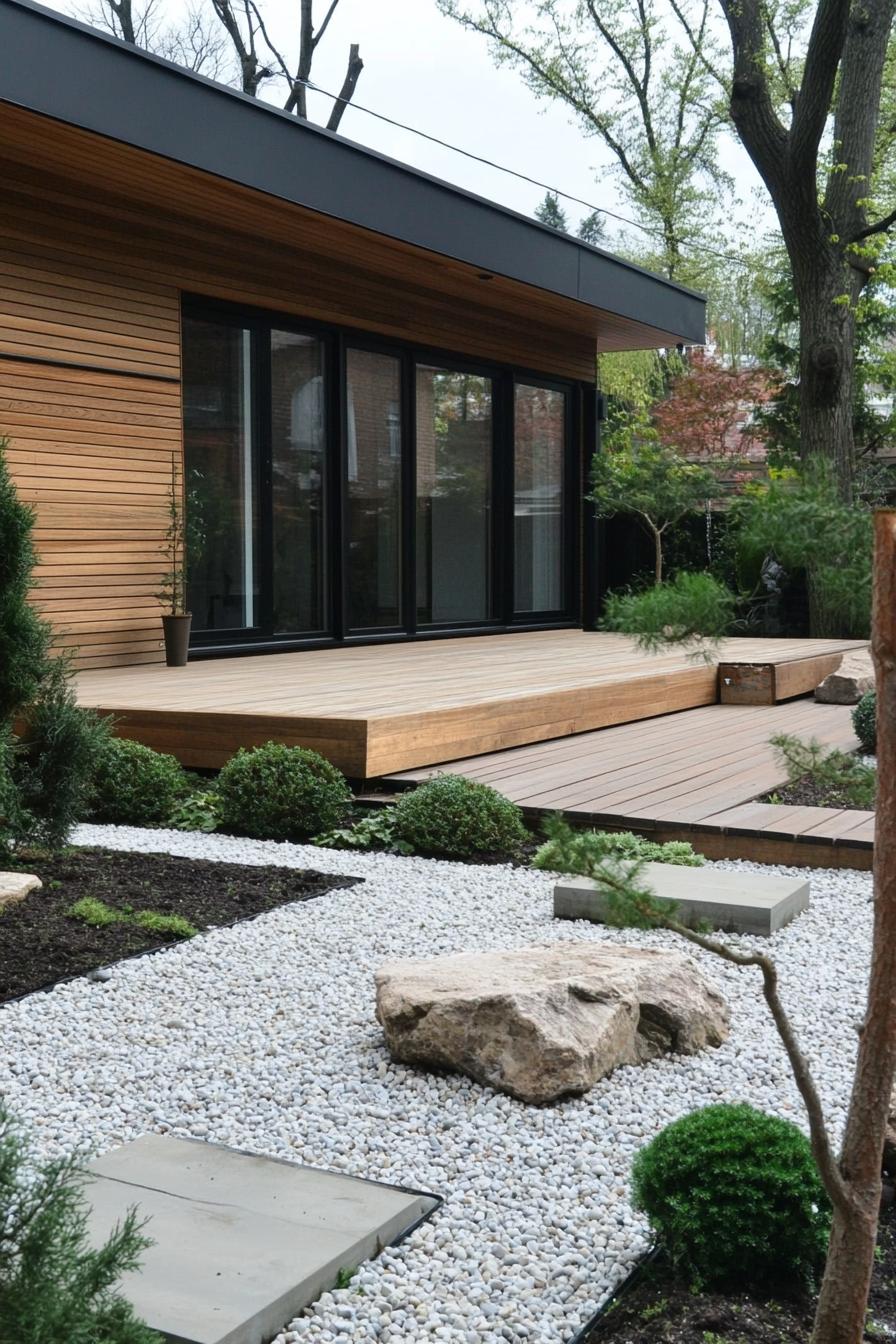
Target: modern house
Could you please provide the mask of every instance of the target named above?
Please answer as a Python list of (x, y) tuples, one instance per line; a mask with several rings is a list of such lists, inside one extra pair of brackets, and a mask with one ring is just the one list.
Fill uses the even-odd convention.
[(193, 656), (581, 625), (593, 599), (594, 539), (584, 514), (583, 483), (598, 431), (595, 354), (704, 340), (703, 298), (582, 242), (23, 0), (0, 0), (0, 426), (20, 493), (36, 506), (40, 581), (34, 597), (87, 669), (161, 660), (159, 600), (172, 464), (185, 485), (188, 521), (198, 540), (190, 587)]

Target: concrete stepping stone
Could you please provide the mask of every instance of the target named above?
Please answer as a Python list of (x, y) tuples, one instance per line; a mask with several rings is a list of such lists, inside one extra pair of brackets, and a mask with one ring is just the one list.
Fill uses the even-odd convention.
[(120, 1289), (141, 1317), (173, 1344), (266, 1344), (302, 1309), (335, 1284), (340, 1270), (351, 1270), (412, 1229), (441, 1203), (438, 1197), (191, 1140), (147, 1134), (104, 1155), (88, 1166), (89, 1232), (94, 1245), (102, 1242), (133, 1205), (148, 1222), (146, 1233), (156, 1243), (145, 1252), (140, 1271), (123, 1276)]
[(0, 910), (21, 901), (32, 891), (42, 887), (42, 881), (35, 875), (12, 871), (1, 871), (0, 876)]
[[(704, 922), (716, 930), (754, 935), (767, 936), (781, 928), (809, 906), (810, 888), (808, 880), (753, 873), (648, 863), (643, 871), (643, 881), (660, 898), (676, 902), (676, 917), (689, 926)], [(554, 915), (558, 918), (587, 920), (598, 923), (606, 923), (607, 897), (589, 878), (568, 875), (554, 887)]]

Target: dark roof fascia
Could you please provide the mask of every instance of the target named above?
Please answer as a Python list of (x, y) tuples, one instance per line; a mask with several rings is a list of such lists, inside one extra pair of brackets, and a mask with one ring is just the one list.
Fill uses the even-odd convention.
[(691, 344), (705, 341), (705, 299), (700, 295), (535, 221), (143, 51), (28, 0), (0, 0), (0, 100), (164, 157), (332, 217), (652, 327)]

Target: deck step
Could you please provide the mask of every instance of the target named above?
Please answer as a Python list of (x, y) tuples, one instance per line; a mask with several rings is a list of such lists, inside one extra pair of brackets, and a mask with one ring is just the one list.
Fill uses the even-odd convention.
[[(845, 650), (832, 651), (774, 661), (726, 661), (719, 664), (719, 702), (726, 705), (770, 705), (812, 693), (823, 680), (840, 666)], [(865, 647), (865, 641), (856, 641), (855, 648)]]
[[(784, 926), (809, 906), (810, 888), (808, 881), (754, 873), (738, 873), (649, 862), (638, 878), (659, 898), (674, 902), (676, 907), (675, 917), (691, 927), (705, 921), (712, 929), (743, 934), (768, 936)], [(567, 876), (554, 887), (554, 914), (556, 918), (585, 920), (598, 923), (608, 923), (609, 905), (608, 894), (587, 877)]]

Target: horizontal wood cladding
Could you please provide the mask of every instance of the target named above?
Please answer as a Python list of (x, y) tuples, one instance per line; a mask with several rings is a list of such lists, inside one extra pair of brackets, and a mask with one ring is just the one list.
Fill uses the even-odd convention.
[(0, 226), (0, 248), (8, 238), (26, 246), (50, 209), (66, 218), (65, 250), (81, 270), (96, 273), (98, 253), (113, 253), (117, 269), (97, 277), (112, 290), (134, 275), (221, 298), (260, 305), (555, 374), (593, 380), (597, 314), (589, 306), (497, 276), (481, 277), (472, 267), (134, 149), (0, 103), (0, 144), (6, 207)]
[(161, 660), (158, 602), (171, 456), (182, 453), (180, 378), (180, 305), (185, 292), (272, 309), (565, 377), (594, 381), (595, 313), (586, 306), (497, 277), (481, 278), (469, 267), (78, 130), (0, 103), (0, 171), (4, 187), (0, 220), (0, 433), (10, 438), (9, 461), (20, 493), (36, 507), (39, 562), (35, 599), (84, 668)]
[[(61, 646), (76, 650), (80, 667), (95, 667), (160, 660), (159, 605), (155, 597), (164, 563), (160, 548), (167, 525), (167, 495), (172, 453), (181, 456), (180, 383), (162, 379), (136, 379), (128, 374), (132, 346), (121, 357), (122, 371), (72, 368), (0, 357), (0, 432), (9, 438), (8, 460), (19, 494), (36, 509), (35, 538), (39, 557), (34, 603), (52, 622)], [(178, 295), (172, 288), (165, 321), (177, 331)], [(8, 338), (5, 308), (0, 307), (0, 333)], [(172, 348), (177, 358), (176, 334)]]

